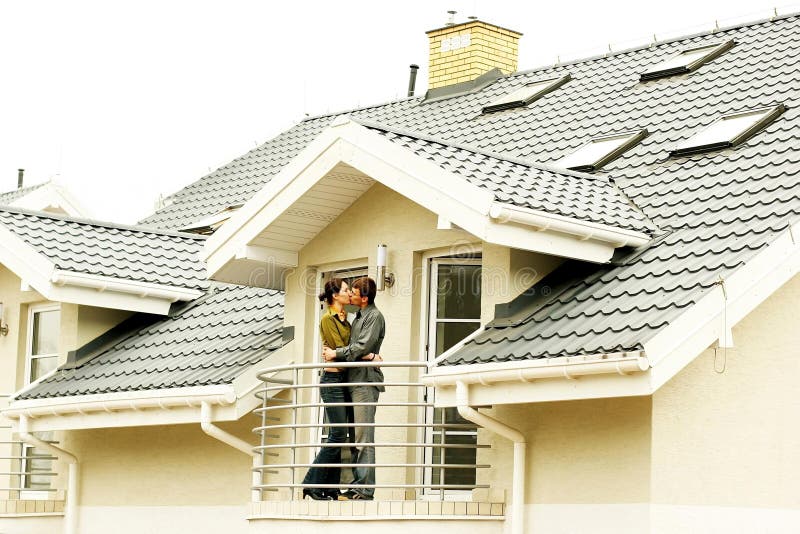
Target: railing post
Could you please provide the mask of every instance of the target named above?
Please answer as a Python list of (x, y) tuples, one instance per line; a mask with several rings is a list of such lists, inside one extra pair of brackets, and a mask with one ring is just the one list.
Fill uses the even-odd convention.
[[(259, 442), (261, 447), (260, 451), (261, 465), (259, 472), (259, 485), (264, 485), (264, 466), (266, 466), (266, 450), (263, 445), (266, 445), (266, 433), (265, 429), (266, 423), (266, 409), (268, 395), (267, 386), (267, 382), (264, 382), (262, 402), (260, 439)], [(259, 500), (263, 500), (263, 489), (259, 488), (258, 492)]]

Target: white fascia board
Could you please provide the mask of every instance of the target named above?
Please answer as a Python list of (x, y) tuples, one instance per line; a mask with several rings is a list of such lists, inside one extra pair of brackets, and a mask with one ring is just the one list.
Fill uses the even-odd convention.
[(497, 362), (480, 364), (437, 367), (421, 379), (423, 383), (436, 389), (436, 406), (455, 406), (455, 383), (460, 382), (470, 385), (470, 398), (478, 404), (509, 404), (583, 399), (605, 397), (636, 396), (649, 394), (648, 362), (641, 352), (587, 355), (509, 362)]
[(99, 275), (61, 270), (55, 269), (51, 276), (51, 282), (59, 287), (70, 286), (89, 288), (104, 292), (127, 293), (143, 299), (150, 297), (160, 300), (177, 301), (192, 301), (203, 295), (203, 291), (140, 281), (122, 279)]
[[(579, 376), (572, 379), (558, 378), (539, 379), (529, 382), (512, 381), (485, 385), (478, 383), (470, 385), (470, 403), (475, 406), (494, 406), (508, 404), (519, 404), (640, 396), (650, 395), (650, 381), (647, 371), (626, 376), (615, 374), (600, 374)], [(457, 407), (456, 386), (436, 387), (435, 407)]]
[(651, 391), (654, 392), (673, 377), (716, 341), (727, 338), (729, 330), (800, 271), (800, 223), (796, 223), (788, 230), (720, 284), (713, 288), (667, 327), (644, 343), (644, 349), (651, 362)]
[(514, 222), (531, 226), (541, 231), (552, 231), (564, 233), (574, 236), (582, 240), (593, 240), (611, 244), (615, 248), (625, 246), (638, 247), (646, 244), (650, 241), (650, 237), (643, 233), (593, 222), (580, 220), (546, 212), (495, 202), (492, 206), (490, 211), (491, 217), (501, 223)]
[(14, 401), (1, 414), (10, 420), (18, 420), (21, 414), (29, 417), (31, 430), (42, 431), (151, 425), (162, 425), (200, 422), (200, 406), (204, 401), (219, 407), (214, 410), (214, 420), (234, 420), (238, 418), (236, 407), (236, 395), (231, 384), (115, 393)]
[(234, 259), (241, 259), (265, 263), (269, 263), (286, 267), (296, 267), (298, 264), (298, 253), (279, 249), (255, 245), (246, 245), (235, 254)]
[(519, 249), (595, 263), (607, 263), (613, 256), (616, 247), (610, 244), (598, 241), (577, 239), (565, 233), (546, 231), (535, 231), (532, 227), (516, 224), (504, 224), (493, 221), (489, 221), (486, 225), (486, 229), (481, 238), (487, 242)]

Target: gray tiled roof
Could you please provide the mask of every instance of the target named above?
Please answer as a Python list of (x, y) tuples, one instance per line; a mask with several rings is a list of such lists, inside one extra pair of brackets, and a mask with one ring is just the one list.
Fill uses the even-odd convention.
[(517, 159), (510, 159), (462, 145), (454, 145), (430, 138), (423, 138), (408, 132), (402, 132), (370, 125), (372, 130), (446, 170), (462, 177), (474, 185), (493, 192), (497, 201), (586, 221), (639, 231), (651, 232), (656, 229), (625, 197), (606, 176), (583, 174), (549, 167)]
[[(610, 133), (647, 129), (649, 136), (602, 170), (666, 236), (624, 264), (599, 267), (596, 274), (548, 301), (540, 311), (515, 326), (490, 328), (446, 363), (507, 360), (641, 348), (643, 343), (703, 295), (715, 280), (743, 264), (800, 215), (797, 173), (800, 169), (800, 17), (791, 16), (561, 65), (508, 75), (476, 93), (428, 103), (413, 98), (348, 112), (351, 117), (503, 155), (548, 164), (559, 160), (592, 138)], [(171, 196), (174, 203), (143, 220), (143, 224), (175, 229), (230, 205), (244, 203), (333, 120), (331, 115), (306, 120)], [(728, 112), (769, 106), (782, 102), (788, 110), (776, 120), (740, 146), (707, 154), (669, 159), (669, 150)], [(686, 47), (719, 42), (734, 38), (736, 46), (693, 73), (642, 83), (638, 74)], [(481, 115), (482, 107), (527, 82), (570, 73), (572, 80), (525, 108)]]
[(204, 263), (198, 259), (205, 240), (203, 236), (135, 227), (14, 208), (0, 208), (0, 224), (16, 235), (62, 270), (106, 276), (122, 279), (154, 283), (176, 287), (202, 289), (208, 286)]
[(283, 294), (279, 291), (222, 284), (216, 284), (207, 296), (196, 300), (176, 316), (167, 318), (140, 330), (76, 368), (68, 370), (60, 370), (17, 398), (25, 399), (95, 394), (140, 390), (227, 384), (278, 347), (283, 339)]
[(1, 193), (0, 194), (0, 205), (9, 205), (16, 200), (24, 196), (33, 191), (34, 191), (47, 184), (49, 182), (44, 182), (39, 184), (29, 186), (13, 190)]

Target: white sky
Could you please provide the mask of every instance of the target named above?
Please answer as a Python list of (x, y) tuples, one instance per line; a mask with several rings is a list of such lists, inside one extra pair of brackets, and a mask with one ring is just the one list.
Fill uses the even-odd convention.
[(744, 19), (765, 18), (776, 4), (780, 13), (800, 10), (774, 0), (674, 0), (658, 2), (635, 0), (527, 2), (472, 0), (430, 0), (426, 2), (332, 1), (133, 1), (28, 0), (0, 2), (0, 192), (16, 188), (18, 168), (26, 168), (25, 183), (31, 185), (52, 178), (69, 189), (96, 218), (131, 224), (151, 212), (157, 195), (172, 193), (285, 129), (302, 117), (405, 97), (409, 63), (420, 64), (417, 92), (425, 92), (427, 73), (427, 38), (424, 32), (444, 25), (448, 9), (458, 10), (457, 23), (471, 15), (521, 32), (519, 68), (524, 70), (567, 57), (592, 56), (610, 43), (619, 48), (656, 36), (687, 34)]

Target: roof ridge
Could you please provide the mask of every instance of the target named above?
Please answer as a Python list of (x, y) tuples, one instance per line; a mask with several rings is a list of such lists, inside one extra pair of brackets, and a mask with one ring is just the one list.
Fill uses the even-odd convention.
[(157, 234), (167, 236), (184, 238), (188, 240), (206, 240), (207, 236), (169, 230), (163, 230), (149, 227), (129, 225), (94, 219), (52, 213), (39, 210), (34, 210), (15, 207), (4, 206), (0, 206), (0, 211), (53, 219), (81, 224), (125, 230), (136, 232)]
[(743, 22), (729, 26), (716, 27), (714, 29), (677, 36), (661, 41), (655, 41), (645, 44), (617, 50), (609, 50), (608, 52), (591, 56), (582, 57), (562, 62), (557, 62), (553, 64), (545, 64), (509, 74), (505, 78), (511, 78), (529, 74), (551, 68), (560, 67), (612, 57), (623, 54), (640, 51), (654, 47), (673, 43), (698, 37), (717, 35), (747, 27), (756, 26), (800, 16), (800, 11), (795, 11), (786, 14)]
[(504, 161), (540, 170), (582, 179), (609, 181), (607, 175), (601, 174), (590, 174), (557, 167), (517, 157), (490, 151), (470, 145), (441, 139), (425, 134), (382, 124), (364, 119), (349, 117), (352, 121), (366, 127), (385, 131), (417, 139), (463, 150)]

